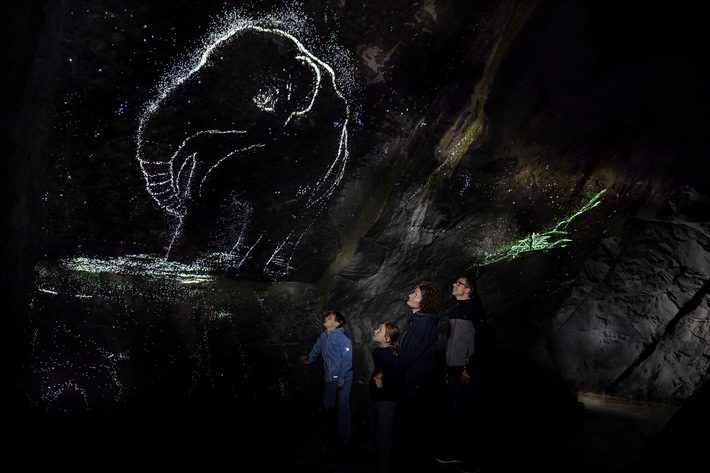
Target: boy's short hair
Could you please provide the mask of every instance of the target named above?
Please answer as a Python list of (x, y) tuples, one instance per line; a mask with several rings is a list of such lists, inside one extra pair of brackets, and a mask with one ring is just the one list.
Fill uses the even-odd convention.
[(476, 282), (475, 278), (472, 277), (465, 273), (458, 278), (459, 279), (465, 279), (467, 283), (467, 285), (472, 292), (476, 292), (477, 290)]
[(342, 327), (346, 325), (346, 321), (342, 313), (338, 311), (332, 310), (331, 310), (326, 314), (328, 315), (333, 314), (336, 322), (338, 322), (339, 326)]

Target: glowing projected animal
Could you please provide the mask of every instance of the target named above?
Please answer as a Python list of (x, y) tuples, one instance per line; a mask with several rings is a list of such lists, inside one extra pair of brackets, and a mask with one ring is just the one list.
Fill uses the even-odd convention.
[(150, 194), (166, 213), (175, 219), (173, 239), (168, 246), (168, 257), (206, 262), (245, 277), (279, 278), (289, 273), (293, 256), (299, 242), (341, 180), (348, 157), (347, 134), (349, 116), (348, 103), (339, 89), (334, 69), (310, 52), (290, 33), (242, 22), (214, 38), (189, 66), (175, 72), (161, 89), (156, 99), (146, 105), (137, 133), (138, 157)]

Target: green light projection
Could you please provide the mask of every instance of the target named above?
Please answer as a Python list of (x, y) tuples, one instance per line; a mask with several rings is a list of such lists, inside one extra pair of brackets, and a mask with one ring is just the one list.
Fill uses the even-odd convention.
[(80, 257), (73, 258), (62, 261), (62, 266), (71, 271), (78, 271), (90, 273), (96, 273), (105, 272), (110, 273), (141, 274), (161, 279), (165, 278), (173, 280), (183, 284), (195, 284), (208, 282), (214, 280), (213, 276), (205, 273), (205, 268), (196, 263), (186, 264), (166, 260), (162, 257), (147, 255), (130, 255), (122, 257), (103, 259)]
[[(123, 257), (107, 258), (103, 259), (82, 257), (67, 258), (59, 262), (61, 273), (68, 274), (74, 273), (88, 294), (96, 293), (96, 290), (107, 284), (115, 290), (132, 283), (121, 279), (102, 280), (99, 276), (103, 274), (138, 276), (155, 280), (172, 287), (175, 292), (186, 286), (205, 286), (216, 281), (215, 268), (205, 262), (188, 264), (167, 260), (159, 255), (128, 255)], [(512, 242), (500, 245), (497, 249), (491, 252), (485, 252), (469, 267), (489, 265), (501, 261), (509, 261), (535, 251), (546, 251), (556, 248), (566, 247), (571, 240), (566, 227), (576, 218), (597, 206), (601, 203), (601, 197), (607, 190), (603, 189), (596, 194), (587, 202), (569, 216), (560, 221), (549, 230), (539, 233), (534, 232), (527, 236)], [(58, 273), (40, 264), (37, 269), (39, 291), (56, 295), (59, 291), (54, 287), (58, 282), (53, 275)], [(75, 296), (81, 298), (82, 289)]]
[(494, 251), (484, 253), (482, 257), (469, 267), (469, 269), (475, 266), (484, 266), (503, 261), (509, 261), (535, 251), (546, 251), (555, 248), (564, 247), (573, 240), (565, 237), (570, 234), (565, 229), (574, 219), (595, 207), (601, 203), (601, 197), (606, 191), (606, 189), (602, 189), (587, 202), (571, 215), (557, 223), (552, 229), (539, 233), (534, 232), (524, 238), (518, 240), (510, 243), (503, 244)]
[(58, 261), (54, 264), (47, 262), (36, 265), (36, 284), (39, 292), (57, 296), (61, 295), (89, 299), (99, 296), (118, 303), (128, 294), (144, 298), (166, 302), (188, 301), (201, 307), (213, 307), (208, 301), (216, 295), (209, 289), (220, 278), (221, 274), (208, 265), (193, 263), (188, 264), (166, 260), (162, 255), (134, 254), (121, 257), (91, 258), (82, 256), (66, 258)]

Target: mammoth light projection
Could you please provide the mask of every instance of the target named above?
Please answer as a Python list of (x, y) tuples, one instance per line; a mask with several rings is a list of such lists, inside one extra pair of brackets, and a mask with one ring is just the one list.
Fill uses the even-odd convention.
[[(277, 279), (289, 274), (293, 252), (341, 180), (348, 160), (349, 90), (350, 75), (312, 54), (297, 37), (305, 31), (303, 20), (292, 14), (251, 20), (237, 15), (229, 15), (207, 40), (204, 49), (188, 62), (179, 66), (161, 83), (158, 97), (146, 105), (137, 135), (139, 160), (150, 194), (164, 211), (175, 218), (174, 230), (167, 252), (168, 259), (181, 259), (186, 255), (208, 268), (217, 267), (239, 275), (248, 267), (247, 276), (258, 277), (258, 273)], [(277, 188), (270, 177), (275, 168), (287, 166), (293, 173), (292, 186)], [(189, 122), (176, 123), (175, 110), (188, 110)], [(343, 58), (335, 58), (337, 65), (347, 64)]]
[[(264, 290), (240, 286), (237, 281), (265, 283), (299, 278), (299, 266), (292, 261), (303, 237), (318, 221), (344, 176), (348, 162), (350, 124), (358, 120), (352, 57), (343, 47), (315, 33), (309, 19), (294, 3), (257, 14), (245, 8), (221, 10), (209, 19), (207, 33), (194, 33), (194, 39), (165, 60), (165, 73), (155, 75), (155, 68), (147, 67), (140, 79), (127, 68), (117, 71), (117, 82), (140, 80), (131, 95), (94, 89), (64, 90), (67, 98), (57, 112), (56, 139), (61, 142), (66, 129), (86, 136), (94, 150), (84, 157), (89, 162), (104, 152), (104, 165), (88, 164), (88, 169), (106, 169), (106, 177), (90, 178), (65, 156), (75, 152), (60, 145), (54, 158), (58, 186), (50, 186), (47, 203), (53, 216), (72, 199), (74, 181), (83, 180), (87, 196), (66, 224), (50, 238), (48, 256), (37, 266), (37, 294), (32, 308), (33, 354), (27, 361), (29, 398), (37, 410), (50, 412), (79, 411), (134, 405), (167, 388), (176, 399), (215, 389), (206, 364), (218, 362), (206, 337), (216, 329), (231, 347), (229, 356), (243, 359), (217, 376), (227, 380), (251, 368), (245, 357), (245, 340), (260, 339), (261, 324), (247, 328), (251, 314), (264, 312), (282, 317), (301, 308), (268, 299)], [(122, 320), (88, 332), (76, 325), (95, 324), (97, 296), (107, 315), (118, 309)], [(171, 345), (168, 356), (142, 375), (127, 368), (146, 355), (160, 359), (161, 344)], [(119, 101), (114, 118), (120, 125), (110, 124), (96, 103), (107, 97)], [(178, 377), (159, 380), (165, 366), (174, 362), (181, 366)], [(77, 318), (68, 325), (50, 314), (57, 310), (74, 313)], [(117, 16), (98, 7), (94, 13), (110, 24)], [(75, 223), (87, 217), (95, 223), (76, 233)], [(89, 106), (80, 100), (81, 93), (101, 95)], [(119, 192), (125, 195), (122, 204), (111, 201)], [(186, 342), (182, 356), (172, 350)], [(136, 335), (151, 341), (134, 345)], [(188, 322), (188, 334), (176, 326)], [(308, 249), (302, 259), (314, 259)], [(315, 264), (322, 271), (328, 260)], [(180, 316), (178, 306), (190, 309)]]

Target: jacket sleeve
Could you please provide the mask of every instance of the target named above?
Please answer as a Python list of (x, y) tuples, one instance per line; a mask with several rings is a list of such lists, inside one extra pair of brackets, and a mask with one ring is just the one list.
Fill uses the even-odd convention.
[(314, 344), (308, 356), (309, 363), (315, 362), (318, 358), (322, 356), (323, 344), (323, 336), (322, 333)]

